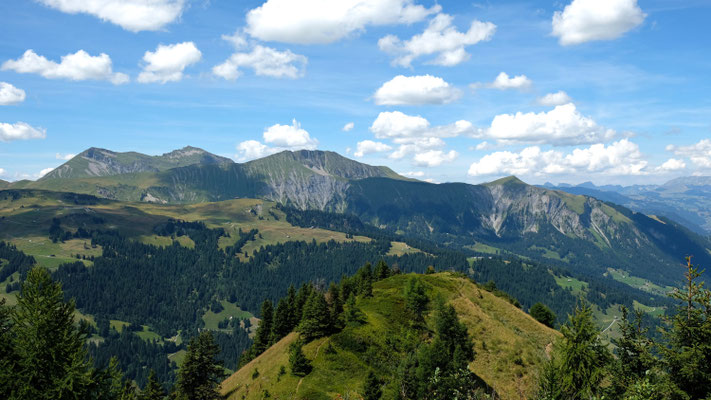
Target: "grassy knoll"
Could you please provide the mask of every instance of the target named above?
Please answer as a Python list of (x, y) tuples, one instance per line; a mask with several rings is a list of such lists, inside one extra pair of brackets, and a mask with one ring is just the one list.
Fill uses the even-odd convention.
[[(388, 367), (390, 356), (396, 360), (403, 356), (391, 348), (410, 321), (404, 312), (403, 290), (408, 281), (414, 276), (425, 284), (430, 298), (440, 298), (453, 306), (471, 334), (476, 357), (469, 368), (500, 393), (502, 399), (519, 399), (519, 392), (530, 395), (535, 385), (536, 377), (544, 359), (546, 347), (560, 335), (539, 323), (501, 298), (483, 290), (466, 278), (447, 273), (430, 275), (400, 275), (375, 283), (373, 298), (358, 298), (358, 306), (366, 316), (366, 323), (358, 326), (348, 326), (341, 332), (325, 338), (318, 339), (304, 346), (304, 353), (313, 363), (313, 371), (302, 379), (289, 374), (288, 345), (298, 338), (293, 332), (231, 376), (223, 384), (222, 389), (229, 399), (262, 399), (266, 390), (274, 398), (313, 399), (332, 399), (339, 395), (355, 397), (362, 395), (363, 382), (371, 368), (387, 382), (385, 390), (397, 390), (392, 375), (398, 364)], [(434, 312), (430, 311), (426, 318), (427, 325), (432, 329)], [(279, 374), (283, 366), (286, 373)]]
[(588, 283), (571, 277), (554, 275), (554, 278), (559, 286), (565, 289), (570, 288), (572, 294), (577, 297), (583, 295), (587, 289)]

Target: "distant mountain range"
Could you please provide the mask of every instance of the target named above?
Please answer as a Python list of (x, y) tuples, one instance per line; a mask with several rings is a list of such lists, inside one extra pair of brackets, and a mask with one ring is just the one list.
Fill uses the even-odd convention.
[(635, 185), (631, 186), (609, 185), (597, 186), (589, 182), (573, 186), (564, 184), (554, 185), (547, 182), (544, 187), (568, 192), (568, 193), (592, 196), (605, 201), (609, 201), (646, 214), (665, 216), (681, 223), (690, 229), (702, 235), (711, 235), (711, 176), (692, 176), (678, 178), (660, 185)]
[[(581, 272), (599, 276), (611, 267), (624, 269), (635, 275), (663, 284), (675, 284), (679, 273), (674, 268), (689, 253), (705, 266), (711, 264), (710, 242), (668, 218), (648, 215), (617, 205), (640, 194), (605, 191), (582, 186), (551, 189), (528, 185), (513, 176), (482, 185), (459, 183), (432, 184), (402, 177), (387, 167), (365, 165), (332, 152), (316, 151), (283, 152), (242, 164), (191, 147), (187, 148), (154, 157), (136, 153), (117, 153), (92, 147), (37, 181), (21, 181), (10, 184), (10, 188), (30, 188), (85, 193), (125, 201), (165, 203), (194, 203), (241, 198), (261, 198), (301, 210), (313, 210), (334, 218), (343, 213), (351, 214), (376, 227), (409, 236), (425, 238), (456, 247), (491, 253), (511, 252), (529, 258), (567, 266)], [(699, 202), (704, 196), (698, 186), (682, 181), (674, 185), (667, 184), (659, 197), (666, 200), (673, 194), (689, 196), (691, 191)], [(584, 196), (575, 191), (588, 191)]]

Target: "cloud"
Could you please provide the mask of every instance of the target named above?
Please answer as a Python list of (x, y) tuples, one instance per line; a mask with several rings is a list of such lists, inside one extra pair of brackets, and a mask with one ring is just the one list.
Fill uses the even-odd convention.
[(129, 82), (128, 75), (121, 73), (114, 73), (112, 70), (112, 62), (108, 54), (102, 53), (98, 56), (92, 56), (83, 50), (80, 50), (73, 54), (69, 54), (61, 57), (61, 62), (57, 63), (37, 54), (32, 49), (25, 51), (22, 57), (16, 60), (9, 60), (2, 64), (2, 70), (12, 70), (19, 73), (29, 73), (38, 74), (48, 79), (67, 79), (75, 81), (90, 80), (105, 80), (117, 85)]
[(667, 145), (666, 150), (674, 153), (675, 155), (689, 158), (694, 165), (703, 168), (711, 168), (711, 139), (703, 139), (696, 143), (691, 145), (685, 146)]
[(483, 157), (478, 161), (471, 164), (468, 174), (472, 176), (531, 175), (538, 176), (581, 173), (585, 174), (596, 173), (607, 175), (644, 175), (648, 173), (647, 168), (648, 162), (644, 160), (638, 145), (626, 139), (622, 139), (607, 146), (603, 144), (595, 144), (587, 148), (577, 148), (566, 154), (560, 151), (553, 150), (543, 151), (538, 146), (528, 147), (519, 152), (502, 151), (489, 154)]
[(245, 31), (251, 36), (259, 40), (301, 44), (328, 44), (365, 30), (366, 26), (373, 25), (409, 24), (420, 21), (442, 9), (439, 5), (428, 8), (414, 4), (413, 0), (303, 0), (299, 1), (289, 0), (267, 0), (264, 4), (248, 12), (246, 18), (247, 24)]
[(393, 112), (381, 112), (371, 126), (370, 130), (378, 139), (389, 139), (399, 147), (388, 157), (394, 159), (400, 159), (411, 154), (415, 154), (414, 162), (418, 165), (427, 166), (433, 166), (438, 165), (449, 157), (457, 157), (457, 152), (444, 153), (441, 149), (447, 145), (441, 138), (454, 137), (475, 132), (471, 122), (461, 120), (448, 125), (431, 126), (428, 120), (420, 116), (411, 116), (398, 111)]
[(0, 105), (12, 105), (20, 103), (24, 101), (26, 97), (26, 94), (24, 90), (17, 88), (10, 84), (5, 82), (0, 82)]
[(263, 140), (265, 144), (255, 140), (251, 140), (240, 142), (237, 146), (238, 153), (235, 157), (239, 160), (247, 160), (259, 158), (285, 150), (298, 150), (302, 149), (311, 150), (315, 150), (319, 143), (317, 139), (311, 137), (307, 131), (301, 128), (300, 124), (294, 119), (291, 125), (284, 125), (276, 124), (269, 127), (263, 132)]
[(393, 65), (410, 67), (413, 60), (419, 57), (437, 54), (437, 57), (428, 62), (432, 64), (444, 66), (454, 66), (468, 59), (470, 55), (466, 52), (465, 47), (490, 40), (497, 28), (493, 23), (474, 20), (467, 32), (459, 32), (452, 24), (453, 17), (446, 14), (438, 14), (430, 22), (424, 32), (404, 41), (393, 35), (385, 36), (378, 41), (378, 45), (381, 51), (394, 55)]
[(546, 94), (546, 95), (537, 99), (537, 104), (544, 106), (557, 106), (566, 104), (572, 102), (572, 100), (566, 92), (562, 91), (557, 91), (559, 92)]
[(638, 7), (637, 0), (574, 0), (561, 11), (556, 11), (553, 16), (552, 23), (552, 35), (558, 37), (561, 45), (574, 45), (597, 40), (612, 40), (618, 38), (628, 31), (640, 25), (647, 15)]
[(152, 31), (158, 30), (179, 18), (183, 11), (185, 4), (185, 0), (37, 0), (42, 4), (69, 14), (83, 13), (92, 15), (99, 18), (103, 21), (108, 21), (129, 31), (136, 32), (145, 30)]
[(347, 132), (351, 131), (354, 127), (354, 122), (348, 122), (343, 126), (342, 131)]
[(682, 170), (686, 168), (686, 163), (682, 160), (671, 158), (656, 168), (657, 171), (662, 172), (672, 172)]
[(386, 144), (381, 142), (377, 142), (369, 140), (365, 140), (357, 143), (356, 153), (355, 151), (354, 155), (356, 157), (362, 157), (367, 154), (383, 152), (392, 150), (392, 147)]
[(385, 139), (394, 139), (399, 143), (404, 143), (424, 138), (434, 138), (455, 137), (473, 131), (473, 127), (470, 122), (463, 120), (458, 121), (452, 124), (432, 127), (427, 119), (420, 116), (413, 116), (405, 114), (399, 111), (381, 112), (372, 124), (370, 128), (371, 132), (375, 134), (376, 138)]
[(419, 166), (428, 167), (433, 167), (438, 166), (446, 162), (450, 162), (457, 158), (458, 154), (456, 151), (452, 150), (448, 152), (445, 152), (441, 150), (431, 150), (429, 151), (415, 154), (414, 159), (415, 164)]
[(422, 171), (409, 171), (407, 172), (399, 173), (400, 175), (413, 178), (419, 178), (424, 177), (425, 173)]
[(480, 136), (496, 140), (501, 143), (533, 143), (559, 145), (571, 145), (593, 143), (611, 140), (617, 133), (613, 130), (599, 126), (594, 120), (579, 113), (574, 104), (571, 103), (557, 106), (551, 111), (538, 113), (531, 113), (502, 114), (495, 116), (490, 127), (477, 133), (475, 136)]
[(56, 153), (55, 158), (59, 160), (69, 160), (75, 157), (77, 155), (68, 153), (66, 154)]
[(44, 176), (55, 169), (56, 168), (50, 167), (41, 170), (38, 175), (40, 178)]
[(169, 82), (182, 80), (184, 70), (189, 66), (198, 62), (201, 58), (202, 54), (198, 49), (193, 42), (184, 42), (170, 45), (159, 45), (155, 52), (146, 51), (143, 58), (145, 64), (142, 71), (139, 75), (137, 80), (142, 83), (148, 83), (159, 82), (163, 84)]
[(457, 100), (461, 97), (461, 91), (452, 86), (441, 78), (428, 75), (407, 77), (402, 75), (398, 75), (389, 81), (384, 83), (376, 92), (374, 96), (375, 103), (379, 105), (413, 105), (436, 104), (445, 104), (453, 102)]
[(520, 75), (511, 77), (505, 72), (501, 72), (495, 79), (492, 83), (490, 83), (487, 87), (500, 90), (516, 89), (520, 90), (529, 88), (532, 84), (532, 82), (529, 78), (524, 75)]
[(295, 79), (304, 76), (307, 62), (307, 58), (302, 55), (296, 54), (288, 50), (282, 52), (275, 49), (259, 45), (255, 45), (251, 52), (239, 52), (235, 53), (223, 63), (212, 68), (214, 74), (227, 80), (236, 80), (241, 74), (240, 68), (244, 67), (253, 69), (255, 74), (259, 76), (266, 76), (278, 78), (288, 78)]
[(0, 176), (5, 176), (6, 172), (6, 170), (2, 168), (0, 168)]
[(0, 142), (8, 142), (16, 140), (43, 139), (46, 137), (46, 130), (42, 128), (35, 128), (24, 122), (18, 122), (14, 124), (4, 123), (0, 123)]

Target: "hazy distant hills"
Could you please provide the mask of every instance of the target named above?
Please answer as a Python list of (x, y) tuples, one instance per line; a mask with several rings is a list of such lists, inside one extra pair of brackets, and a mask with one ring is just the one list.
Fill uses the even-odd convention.
[[(199, 149), (189, 147), (160, 156), (153, 157), (135, 153), (114, 153), (107, 150), (89, 149), (36, 182), (23, 181), (10, 184), (14, 188), (32, 188), (92, 194), (118, 200), (163, 203), (195, 203), (242, 198), (260, 198), (303, 210), (352, 214), (377, 227), (409, 236), (425, 238), (454, 246), (489, 252), (508, 251), (522, 256), (568, 266), (595, 275), (602, 274), (609, 267), (622, 268), (636, 275), (666, 284), (674, 283), (678, 274), (670, 269), (691, 253), (703, 264), (711, 264), (711, 243), (669, 219), (653, 217), (605, 201), (635, 206), (631, 209), (640, 209), (640, 204), (650, 204), (648, 190), (636, 193), (605, 191), (582, 186), (554, 190), (528, 185), (513, 176), (483, 185), (458, 183), (432, 184), (405, 178), (386, 167), (370, 166), (341, 156), (334, 152), (314, 151), (283, 152), (241, 164), (208, 153)], [(708, 201), (702, 186), (684, 180), (659, 187), (657, 205), (676, 198), (692, 196), (699, 202)], [(577, 195), (576, 191), (586, 191), (587, 196)]]
[(706, 235), (711, 234), (711, 176), (692, 176), (678, 178), (661, 185), (642, 185), (626, 186), (612, 185), (596, 186), (589, 182), (575, 186), (546, 184), (545, 187), (565, 191), (569, 193), (593, 196), (599, 199), (616, 203), (624, 206), (633, 210), (649, 214), (666, 216), (679, 222), (698, 233)]

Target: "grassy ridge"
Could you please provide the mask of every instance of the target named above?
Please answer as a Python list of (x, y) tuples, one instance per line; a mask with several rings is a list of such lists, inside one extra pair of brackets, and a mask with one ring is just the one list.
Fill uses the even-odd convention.
[[(398, 275), (376, 283), (373, 298), (358, 299), (358, 306), (366, 316), (367, 323), (359, 326), (348, 326), (340, 333), (311, 342), (304, 347), (305, 355), (312, 360), (313, 371), (303, 379), (290, 375), (288, 363), (288, 346), (298, 337), (292, 333), (223, 382), (222, 391), (232, 399), (262, 399), (266, 390), (274, 398), (317, 399), (331, 399), (339, 395), (362, 395), (363, 384), (370, 368), (386, 382), (385, 392), (396, 390), (393, 369), (382, 368), (384, 358), (399, 356), (395, 354), (387, 355), (391, 342), (396, 341), (410, 322), (405, 318), (403, 291), (409, 279), (414, 276), (425, 284), (430, 298), (441, 298), (455, 308), (461, 321), (466, 325), (472, 337), (476, 356), (469, 368), (500, 394), (503, 399), (519, 399), (519, 393), (531, 395), (537, 374), (546, 356), (546, 347), (558, 337), (558, 333), (544, 326), (507, 302), (480, 288), (469, 280), (449, 273), (430, 275)], [(433, 312), (426, 317), (426, 323), (431, 327), (433, 323)], [(282, 365), (287, 373), (279, 374)]]

